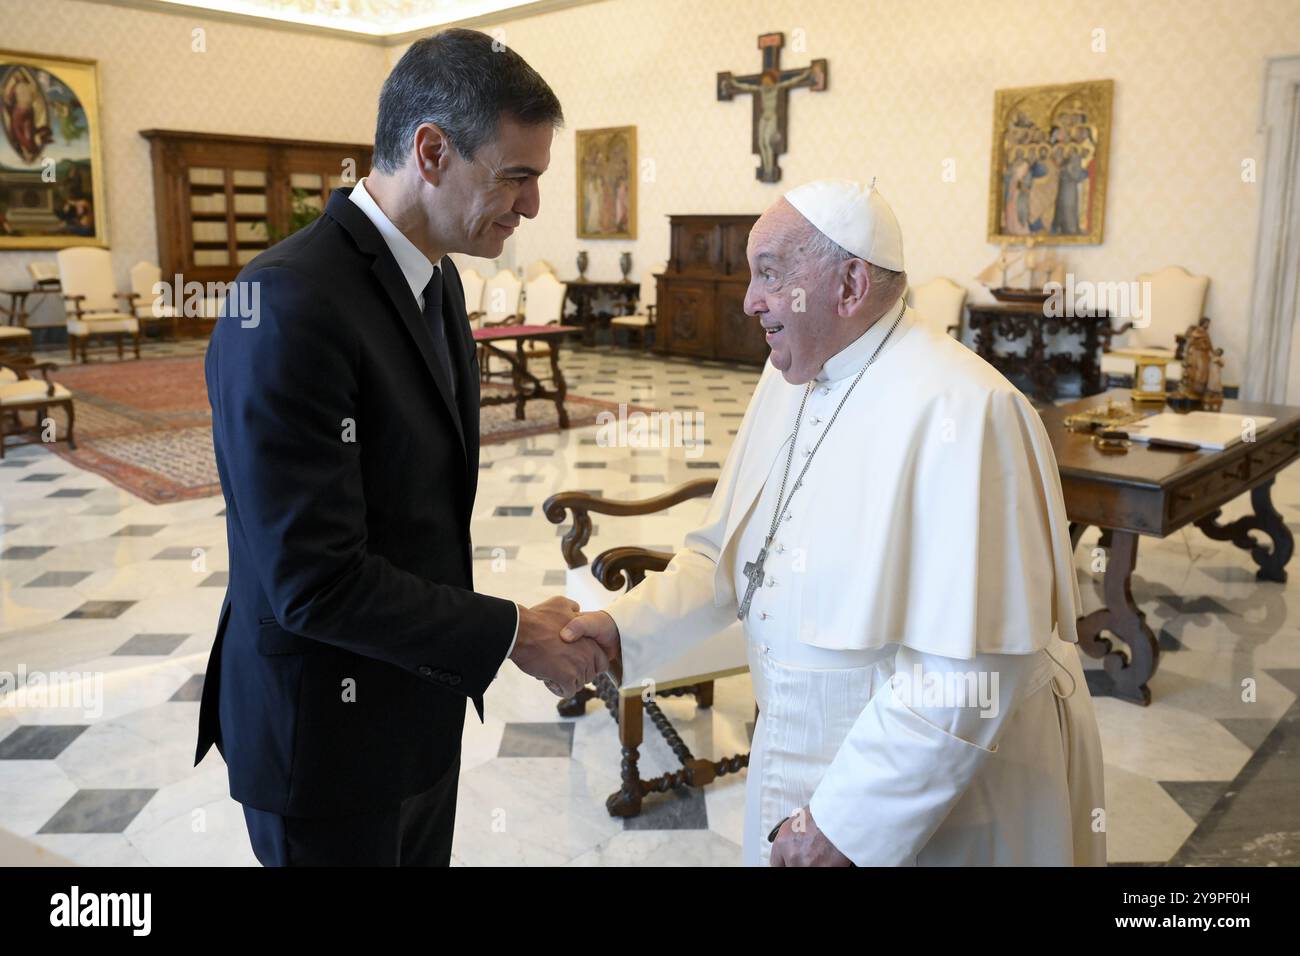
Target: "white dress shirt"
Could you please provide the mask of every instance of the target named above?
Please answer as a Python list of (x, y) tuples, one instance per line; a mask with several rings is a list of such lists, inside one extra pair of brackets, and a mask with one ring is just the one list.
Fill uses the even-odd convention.
[[(368, 192), (365, 186), (365, 178), (361, 178), (348, 196), (376, 227), (395, 259), (412, 292), (418, 308), (423, 312), (424, 304), (424, 290), (439, 269), (438, 265), (433, 263), (394, 225)], [(520, 606), (516, 603), (517, 615), (515, 634), (505, 658), (508, 659), (513, 651), (518, 635)]]

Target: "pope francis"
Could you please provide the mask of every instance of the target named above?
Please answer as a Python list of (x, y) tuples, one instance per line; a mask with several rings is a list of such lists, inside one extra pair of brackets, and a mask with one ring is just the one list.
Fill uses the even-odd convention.
[(929, 327), (906, 306), (901, 230), (875, 185), (819, 180), (795, 189), (771, 206), (751, 229), (747, 252), (751, 273), (744, 309), (764, 326), (771, 353), (720, 476), (706, 516), (662, 574), (653, 574), (604, 610), (578, 616), (564, 630), (565, 639), (593, 638), (621, 657), (624, 684), (637, 683), (740, 616), (758, 708), (746, 785), (744, 860), (748, 865), (1103, 865), (1106, 857), (1101, 754), (1095, 718), (1075, 643), (1079, 597), (1060, 482), (1047, 434), (1035, 410), (1014, 386), (966, 347)]

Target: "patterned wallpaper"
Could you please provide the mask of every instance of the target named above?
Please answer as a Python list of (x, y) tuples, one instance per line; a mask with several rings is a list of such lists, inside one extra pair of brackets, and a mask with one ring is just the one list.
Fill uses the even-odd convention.
[[(515, 234), (517, 262), (545, 258), (569, 276), (579, 247), (589, 249), (589, 276), (618, 277), (618, 253), (630, 247), (636, 269), (667, 257), (667, 213), (760, 212), (787, 189), (814, 177), (875, 177), (903, 225), (908, 269), (914, 283), (945, 274), (987, 299), (973, 277), (997, 252), (985, 239), (994, 89), (1109, 77), (1116, 82), (1104, 244), (1096, 247), (1065, 247), (1066, 261), (1081, 280), (1128, 281), (1145, 271), (1173, 263), (1212, 277), (1207, 311), (1214, 319), (1215, 342), (1225, 348), (1228, 381), (1237, 382), (1245, 355), (1259, 183), (1242, 183), (1242, 159), (1263, 157), (1257, 131), (1265, 57), (1300, 52), (1300, 5), (1288, 0), (1061, 0), (1047, 3), (1016, 0), (610, 0), (604, 3), (503, 23), (504, 38), (547, 78), (561, 98), (569, 123), (556, 139), (539, 217)], [(574, 129), (636, 124), (640, 158), (654, 161), (655, 181), (639, 185), (639, 239), (634, 243), (575, 239)], [(760, 63), (758, 33), (785, 31), (784, 66), (800, 66), (817, 57), (829, 58), (829, 90), (792, 92), (783, 182), (767, 186), (754, 180), (749, 97), (723, 104), (714, 98), (716, 72), (755, 73)], [(1104, 30), (1105, 53), (1092, 52), (1096, 29)], [(955, 160), (955, 181), (943, 181), (947, 159)], [(793, 50), (794, 31), (803, 30), (805, 50)]]
[[(549, 80), (564, 104), (569, 124), (556, 138), (539, 216), (513, 237), (518, 263), (545, 258), (569, 276), (579, 247), (589, 250), (589, 276), (617, 277), (619, 252), (631, 249), (635, 271), (668, 255), (668, 213), (759, 212), (794, 184), (822, 176), (876, 177), (903, 224), (908, 268), (915, 283), (944, 274), (985, 295), (972, 278), (997, 252), (985, 239), (993, 90), (1108, 76), (1116, 81), (1105, 242), (1099, 247), (1067, 247), (1066, 258), (1078, 278), (1116, 282), (1173, 262), (1212, 277), (1208, 309), (1227, 354), (1229, 382), (1238, 382), (1245, 353), (1259, 183), (1242, 182), (1242, 161), (1263, 158), (1258, 123), (1265, 57), (1300, 52), (1300, 5), (1288, 0), (980, 0), (608, 0), (493, 26)], [(369, 139), (379, 86), (402, 49), (71, 0), (0, 0), (5, 48), (96, 57), (101, 63), (111, 238), (120, 277), (139, 259), (156, 257), (148, 147), (136, 131), (153, 126), (328, 139)], [(640, 159), (653, 162), (653, 179), (639, 184), (638, 241), (578, 241), (575, 234), (574, 129), (636, 124)], [(755, 73), (760, 62), (757, 34), (785, 31), (784, 65), (829, 58), (830, 89), (821, 93), (793, 91), (783, 182), (768, 186), (754, 180), (748, 97), (722, 104), (714, 96), (715, 72)], [(0, 253), (0, 283), (25, 282), (25, 263), (37, 253)], [(208, 29), (208, 53), (190, 53), (190, 31), (197, 25)], [(1105, 52), (1093, 52), (1098, 30), (1104, 31)], [(943, 179), (946, 160), (956, 178)]]
[[(343, 141), (369, 142), (373, 138), (375, 102), (387, 68), (385, 48), (371, 44), (77, 0), (0, 0), (0, 47), (12, 50), (97, 59), (99, 64), (110, 249), (120, 289), (129, 289), (128, 270), (141, 259), (158, 262), (149, 143), (138, 134), (141, 129), (160, 128)], [(51, 259), (52, 250), (0, 252), (0, 287), (30, 287), (26, 264), (33, 259)], [(62, 324), (62, 305), (46, 297), (31, 324)], [(206, 52), (192, 52), (192, 30), (203, 28)]]

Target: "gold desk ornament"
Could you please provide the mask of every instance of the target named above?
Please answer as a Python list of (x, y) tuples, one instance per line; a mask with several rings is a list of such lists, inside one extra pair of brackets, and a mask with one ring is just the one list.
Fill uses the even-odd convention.
[(1129, 403), (1117, 402), (1112, 398), (1108, 398), (1106, 404), (1096, 406), (1066, 417), (1064, 421), (1067, 428), (1073, 431), (1091, 432), (1100, 429), (1113, 429), (1138, 420), (1144, 416), (1134, 410)]
[(1149, 355), (1139, 355), (1134, 357), (1135, 367), (1131, 394), (1134, 402), (1163, 404), (1167, 397), (1167, 367), (1171, 359), (1165, 356)]

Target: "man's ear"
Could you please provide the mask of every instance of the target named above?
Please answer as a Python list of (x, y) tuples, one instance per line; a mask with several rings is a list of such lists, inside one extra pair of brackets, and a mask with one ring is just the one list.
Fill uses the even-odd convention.
[(446, 133), (435, 123), (425, 123), (416, 128), (414, 139), (414, 149), (417, 172), (425, 181), (435, 186), (439, 185), (442, 177), (446, 174), (453, 147)]
[(841, 267), (843, 271), (838, 306), (838, 314), (842, 317), (848, 317), (854, 314), (868, 298), (871, 290), (871, 281), (866, 261), (858, 258), (847, 259)]

